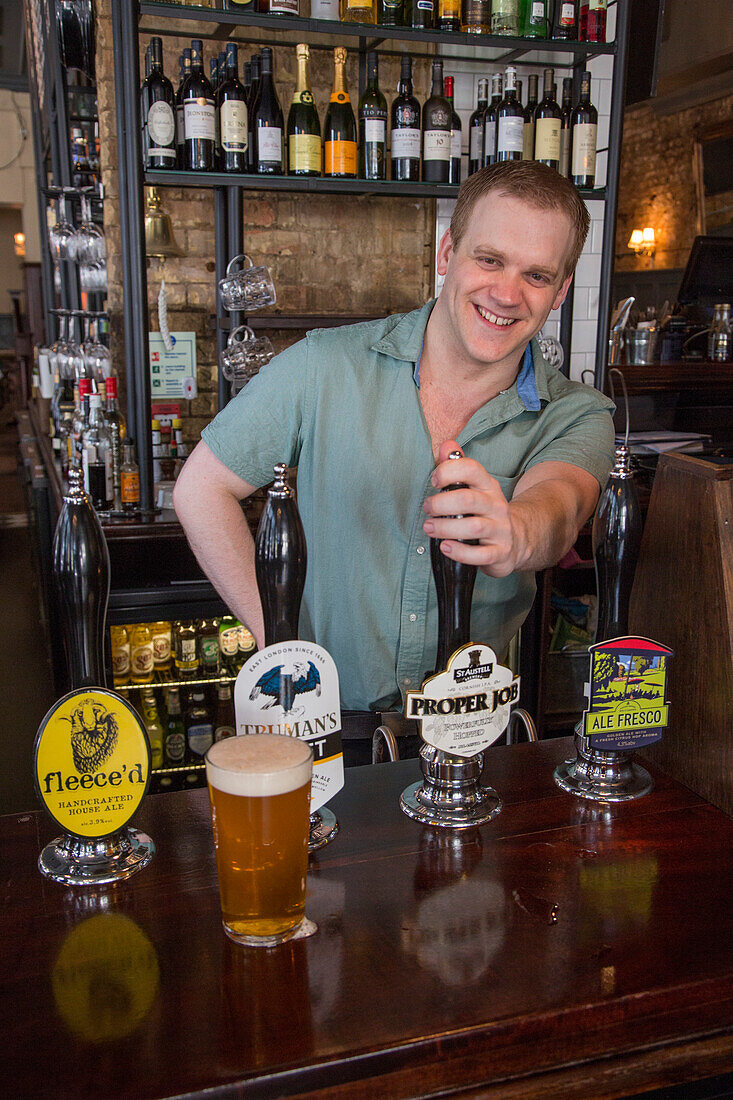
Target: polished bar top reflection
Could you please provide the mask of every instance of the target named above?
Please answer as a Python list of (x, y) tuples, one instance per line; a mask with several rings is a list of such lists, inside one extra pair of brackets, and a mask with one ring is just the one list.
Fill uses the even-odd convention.
[(420, 826), (399, 812), (398, 794), (418, 772), (415, 760), (351, 770), (334, 804), (343, 827), (336, 841), (311, 859), (306, 914), (319, 924), (316, 936), (268, 951), (249, 951), (230, 943), (222, 933), (208, 798), (205, 791), (151, 796), (134, 821), (154, 838), (158, 854), (145, 872), (108, 890), (70, 890), (47, 881), (35, 869), (39, 850), (55, 833), (40, 813), (0, 818), (3, 1076), (7, 1096), (162, 1097), (213, 1089), (217, 1096), (273, 1097), (326, 1095), (352, 1099), (430, 1096), (444, 1089), (465, 1096), (615, 1096), (694, 1079), (733, 1075), (733, 820), (658, 772), (653, 792), (637, 802), (605, 808), (583, 803), (555, 787), (552, 769), (573, 751), (570, 740), (490, 748), (488, 770), (504, 802), (504, 811), (484, 827), (459, 833)]

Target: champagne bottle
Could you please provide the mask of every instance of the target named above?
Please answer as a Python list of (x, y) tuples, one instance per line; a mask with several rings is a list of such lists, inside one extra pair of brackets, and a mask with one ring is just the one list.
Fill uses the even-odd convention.
[(461, 28), (461, 0), (438, 0), (438, 29), (444, 33), (452, 33), (459, 32)]
[(524, 160), (534, 160), (535, 130), (534, 116), (538, 101), (538, 76), (530, 73), (528, 89), (528, 98), (525, 110), (524, 140), (522, 158)]
[(181, 73), (179, 86), (176, 95), (176, 164), (178, 168), (185, 168), (185, 125), (183, 101), (183, 93), (185, 85), (190, 76), (190, 61), (191, 53), (190, 48), (184, 48), (181, 57)]
[(347, 52), (344, 47), (336, 47), (334, 51), (334, 82), (324, 126), (325, 164), (324, 176), (354, 178), (357, 170), (357, 154), (356, 125), (353, 111), (347, 88), (345, 70)]
[(162, 41), (160, 37), (152, 37), (150, 45), (150, 74), (143, 83), (141, 91), (141, 109), (146, 140), (144, 153), (145, 157), (145, 167), (152, 170), (176, 168), (175, 95), (172, 84), (164, 74), (162, 56)]
[(376, 8), (377, 6), (377, 0), (340, 0), (340, 17), (341, 21), (349, 23), (355, 22), (360, 23), (375, 24), (377, 20)]
[(360, 178), (371, 180), (384, 180), (386, 176), (386, 146), (387, 102), (378, 85), (378, 54), (370, 50), (367, 56), (367, 86), (358, 103), (358, 173)]
[(484, 115), (488, 105), (488, 98), (489, 80), (481, 77), (478, 81), (478, 89), (477, 106), (469, 121), (469, 175), (473, 174), (483, 166), (483, 147)]
[(573, 77), (565, 77), (563, 81), (561, 112), (562, 117), (561, 122), (560, 162), (559, 173), (568, 178), (570, 167), (571, 131), (572, 99)]
[(261, 52), (261, 69), (258, 98), (252, 121), (252, 130), (255, 142), (255, 168), (259, 174), (283, 174), (283, 114), (273, 80), (273, 50), (265, 46)]
[(555, 0), (555, 7), (552, 28), (552, 38), (556, 40), (577, 40), (577, 25), (575, 0)]
[(484, 167), (496, 162), (496, 154), (498, 123), (498, 110), (502, 97), (503, 79), (501, 73), (494, 73), (492, 77), (492, 93), (491, 100), (484, 114), (483, 157)]
[(443, 66), (441, 60), (434, 60), (432, 67), (432, 85), (431, 94), (423, 108), (423, 181), (448, 184), (450, 174), (451, 142), (451, 107), (443, 95)]
[(554, 70), (547, 67), (544, 71), (544, 91), (543, 98), (535, 112), (535, 142), (534, 159), (559, 171), (560, 157), (561, 111), (554, 97)]
[(295, 90), (289, 112), (287, 126), (289, 162), (289, 174), (296, 176), (320, 176), (322, 159), (320, 123), (309, 81), (308, 67), (309, 61), (309, 46), (305, 44), (297, 44), (296, 52), (298, 70)]
[(187, 170), (212, 171), (215, 165), (215, 143), (216, 137), (214, 93), (203, 69), (202, 40), (191, 40), (191, 73), (184, 86), (183, 98), (184, 120), (184, 163)]
[(226, 49), (226, 69), (224, 78), (217, 92), (217, 100), (220, 125), (221, 158), (220, 167), (224, 172), (245, 172), (247, 167), (248, 127), (248, 118), (245, 89), (238, 77), (238, 49), (236, 44), (228, 43)]
[(454, 108), (454, 78), (447, 75), (444, 79), (444, 96), (448, 100), (451, 110), (451, 153), (449, 179), (451, 185), (459, 186), (461, 181), (462, 132), (461, 121)]
[(461, 29), (463, 33), (484, 34), (491, 34), (491, 0), (462, 0), (461, 11)]
[(590, 100), (590, 87), (591, 77), (589, 72), (584, 72), (581, 79), (581, 87), (579, 103), (573, 111), (571, 117), (571, 178), (577, 188), (593, 188), (595, 184), (595, 174), (598, 121), (598, 113)]
[(403, 54), (401, 61), (401, 72), (397, 95), (392, 104), (391, 111), (391, 179), (416, 182), (420, 179), (421, 114), (419, 102), (413, 95), (412, 72), (412, 58), (407, 54)]
[(110, 583), (110, 564), (108, 548), (100, 523), (82, 486), (82, 471), (73, 467), (69, 472), (69, 484), (55, 530), (52, 549), (53, 579), (59, 613), (60, 632), (66, 660), (69, 690), (88, 686), (105, 686), (104, 643), (104, 630)]
[(516, 86), (516, 70), (512, 65), (506, 68), (505, 94), (498, 107), (497, 146), (497, 161), (522, 160), (525, 116), (517, 97)]

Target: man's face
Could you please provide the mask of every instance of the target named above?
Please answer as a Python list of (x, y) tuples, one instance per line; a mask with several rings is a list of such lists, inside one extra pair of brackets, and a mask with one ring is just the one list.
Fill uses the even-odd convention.
[(474, 365), (512, 364), (528, 342), (542, 327), (551, 309), (556, 308), (564, 301), (572, 276), (564, 278), (565, 263), (572, 245), (572, 227), (569, 219), (562, 211), (538, 209), (518, 199), (492, 191), (476, 203), (464, 235), (457, 248), (453, 248), (449, 231), (444, 236), (438, 249), (438, 271), (446, 276), (440, 298), (451, 329), (450, 334), (464, 360)]

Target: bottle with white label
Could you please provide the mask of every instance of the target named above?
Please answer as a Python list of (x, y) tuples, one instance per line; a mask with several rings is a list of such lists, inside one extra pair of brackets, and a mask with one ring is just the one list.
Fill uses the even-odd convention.
[(544, 91), (543, 98), (535, 112), (535, 138), (534, 159), (558, 171), (560, 164), (561, 110), (554, 97), (554, 70), (547, 67), (544, 71)]
[(296, 53), (298, 70), (295, 90), (289, 111), (287, 125), (289, 174), (295, 176), (320, 176), (322, 165), (321, 127), (310, 84), (308, 70), (310, 52), (308, 44), (301, 43), (296, 46)]
[(488, 78), (479, 78), (478, 85), (477, 107), (469, 119), (469, 175), (474, 174), (483, 165), (483, 138), (484, 114), (488, 105), (488, 94), (489, 82)]
[(391, 179), (417, 182), (420, 177), (421, 122), (421, 109), (418, 101), (413, 95), (412, 72), (412, 58), (407, 54), (403, 54), (401, 61), (401, 72), (397, 95), (391, 106)]
[(183, 95), (184, 125), (184, 167), (189, 170), (210, 171), (215, 167), (216, 129), (214, 92), (203, 70), (203, 44), (201, 40), (191, 40), (191, 74), (184, 87)]
[(577, 20), (575, 0), (556, 0), (552, 28), (552, 38), (556, 40), (573, 41), (577, 39)]
[(444, 95), (451, 107), (451, 153), (449, 183), (456, 186), (460, 186), (461, 178), (462, 134), (462, 126), (460, 118), (454, 108), (454, 77), (447, 75), (444, 79)]
[(451, 139), (451, 120), (452, 114), (450, 105), (443, 95), (443, 65), (441, 60), (434, 60), (432, 68), (432, 82), (431, 95), (423, 106), (423, 181), (448, 184), (450, 175)]
[(524, 17), (524, 24), (521, 32), (524, 37), (531, 38), (548, 38), (547, 0), (527, 0)]
[(491, 100), (484, 114), (483, 159), (484, 167), (496, 162), (496, 157), (498, 122), (498, 108), (503, 96), (503, 78), (501, 73), (496, 73), (492, 75), (491, 88)]
[(226, 47), (226, 65), (224, 77), (220, 84), (216, 94), (217, 111), (219, 119), (220, 149), (220, 169), (227, 172), (245, 172), (247, 167), (248, 129), (248, 117), (245, 90), (238, 77), (238, 51), (236, 43), (228, 43)]
[(313, 19), (320, 19), (338, 21), (340, 16), (339, 13), (339, 0), (311, 0), (310, 11), (310, 17)]
[(283, 134), (284, 126), (282, 109), (277, 94), (273, 78), (273, 50), (269, 47), (264, 47), (261, 52), (261, 69), (258, 96), (252, 123), (252, 135), (255, 142), (255, 171), (261, 174), (282, 174), (284, 169), (283, 158)]
[(186, 715), (186, 738), (188, 751), (191, 761), (200, 762), (213, 742), (213, 728), (212, 715), (206, 703), (203, 691), (193, 691), (191, 697), (191, 703)]
[(598, 113), (590, 100), (590, 87), (591, 77), (589, 72), (584, 72), (581, 79), (581, 88), (579, 101), (571, 116), (571, 178), (577, 188), (593, 188), (595, 184)]
[(498, 108), (497, 145), (497, 162), (522, 159), (524, 136), (525, 115), (517, 96), (516, 81), (516, 69), (512, 66), (508, 66), (505, 75), (505, 92)]
[(367, 55), (367, 85), (358, 105), (358, 174), (360, 178), (371, 180), (386, 180), (386, 152), (387, 102), (378, 85), (378, 54), (371, 50)]
[(143, 83), (141, 91), (141, 110), (144, 127), (145, 142), (144, 146), (145, 168), (155, 170), (176, 167), (175, 94), (171, 83), (163, 73), (162, 42), (161, 37), (152, 37), (150, 44), (150, 73)]
[(114, 496), (112, 438), (104, 423), (101, 394), (90, 394), (89, 402), (90, 406), (88, 427), (84, 430), (81, 440), (82, 452), (82, 464), (84, 475), (84, 487), (96, 511), (107, 511), (112, 507)]

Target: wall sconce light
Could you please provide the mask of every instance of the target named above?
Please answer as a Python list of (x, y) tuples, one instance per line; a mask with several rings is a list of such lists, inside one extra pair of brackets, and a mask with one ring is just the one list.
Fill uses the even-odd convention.
[(649, 256), (653, 267), (653, 258), (656, 247), (656, 242), (655, 229), (652, 227), (646, 227), (642, 230), (638, 229), (633, 230), (628, 243), (628, 248), (632, 250), (638, 255), (640, 254)]
[(25, 236), (23, 232), (16, 232), (13, 238), (15, 255), (23, 260), (26, 254), (25, 245)]

